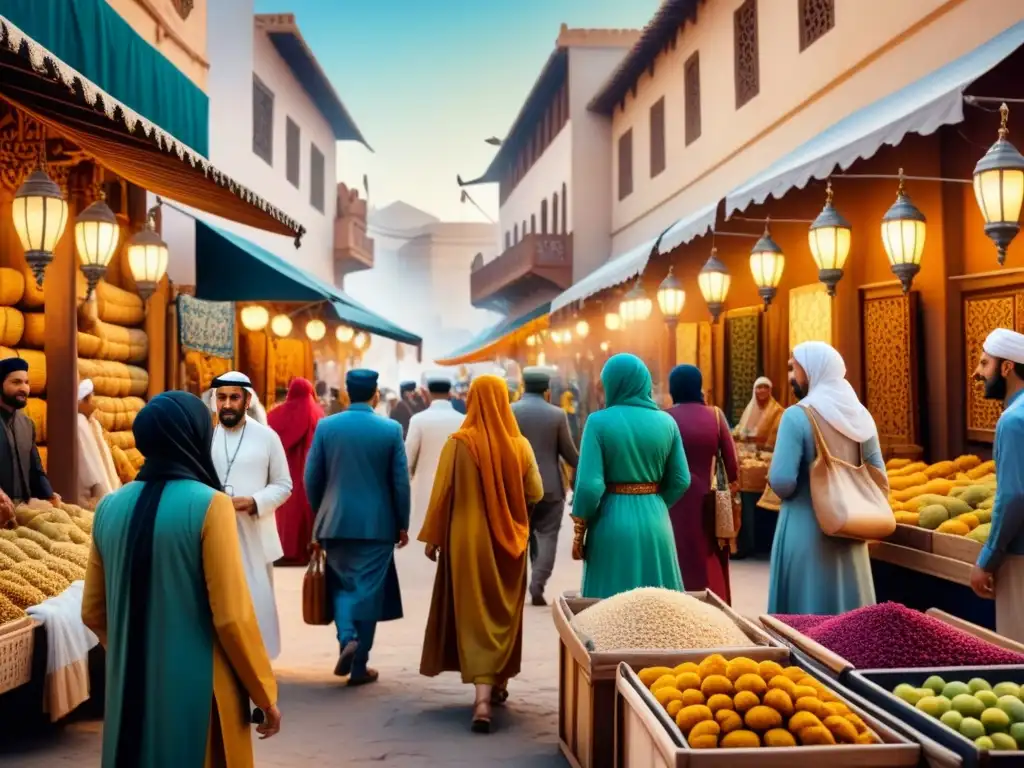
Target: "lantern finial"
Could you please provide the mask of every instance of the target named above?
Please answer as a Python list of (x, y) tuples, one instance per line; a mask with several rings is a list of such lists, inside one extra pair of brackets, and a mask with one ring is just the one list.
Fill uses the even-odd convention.
[(1000, 113), (1000, 127), (998, 131), (998, 135), (1000, 139), (1005, 140), (1007, 139), (1009, 134), (1008, 121), (1009, 110), (1008, 106), (1005, 102), (1000, 105), (999, 111)]

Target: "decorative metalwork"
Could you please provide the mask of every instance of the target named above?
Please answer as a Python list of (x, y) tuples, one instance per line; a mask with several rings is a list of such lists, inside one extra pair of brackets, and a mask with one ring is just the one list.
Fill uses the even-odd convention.
[(912, 390), (912, 366), (916, 364), (912, 341), (910, 300), (902, 296), (889, 296), (882, 298), (864, 300), (863, 307), (865, 374), (865, 404), (875, 420), (880, 438), (886, 443), (912, 446), (918, 438), (914, 433), (913, 400), (917, 394)]
[(187, 20), (194, 8), (194, 0), (172, 0), (173, 6), (182, 20)]
[(981, 355), (984, 341), (990, 332), (996, 328), (1013, 328), (1015, 317), (1015, 296), (992, 296), (965, 299), (963, 306), (964, 315), (963, 324), (965, 359), (967, 426), (968, 431), (989, 433), (989, 439), (993, 438), (996, 423), (1002, 412), (1002, 404), (998, 401), (985, 399), (981, 387), (972, 377)]
[(834, 0), (799, 0), (799, 25), (800, 51), (804, 50), (820, 38), (835, 26), (835, 5)]
[(685, 144), (688, 145), (701, 136), (701, 102), (700, 79), (700, 67), (699, 52), (695, 51), (686, 61), (684, 67), (685, 137)]
[(759, 94), (759, 56), (758, 33), (758, 15), (757, 0), (746, 0), (734, 13), (734, 57), (736, 108), (739, 109)]
[(40, 145), (45, 141), (45, 160), (48, 174), (67, 195), (68, 179), (73, 168), (90, 159), (88, 155), (74, 147), (65, 138), (48, 136), (42, 124), (0, 100), (0, 186), (13, 193), (35, 168), (40, 156)]
[(726, 316), (726, 337), (728, 353), (727, 363), (728, 401), (728, 415), (730, 424), (737, 425), (750, 399), (754, 384), (760, 373), (760, 314), (755, 311), (735, 316)]

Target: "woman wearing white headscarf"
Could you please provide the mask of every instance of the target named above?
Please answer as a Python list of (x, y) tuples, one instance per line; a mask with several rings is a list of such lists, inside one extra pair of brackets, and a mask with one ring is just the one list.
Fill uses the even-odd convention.
[(853, 464), (868, 463), (885, 472), (875, 422), (846, 379), (846, 365), (837, 351), (823, 342), (805, 342), (794, 348), (789, 364), (789, 381), (800, 403), (787, 409), (782, 416), (769, 475), (770, 486), (783, 501), (771, 556), (768, 612), (774, 614), (838, 614), (876, 602), (867, 543), (862, 541), (826, 536), (819, 527), (812, 504), (809, 470), (817, 455), (808, 409), (812, 409), (820, 430), (834, 457)]
[(754, 383), (752, 397), (745, 409), (733, 434), (737, 440), (754, 443), (769, 450), (773, 448), (783, 409), (773, 395), (773, 384), (766, 376), (760, 376)]

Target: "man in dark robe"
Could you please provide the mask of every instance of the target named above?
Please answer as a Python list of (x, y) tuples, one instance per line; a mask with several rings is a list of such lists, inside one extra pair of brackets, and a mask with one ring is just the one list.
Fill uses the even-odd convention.
[(3, 437), (0, 441), (0, 522), (12, 515), (16, 503), (34, 498), (48, 500), (57, 507), (62, 500), (53, 490), (43, 467), (35, 442), (35, 428), (33, 423), (22, 411), (26, 406), (30, 390), (27, 360), (15, 357), (0, 360), (0, 422), (3, 426)]
[(413, 405), (416, 388), (415, 382), (411, 381), (406, 381), (401, 383), (400, 388), (400, 399), (392, 408), (390, 412), (390, 418), (398, 422), (402, 426), (403, 441), (408, 432), (410, 420), (416, 411)]

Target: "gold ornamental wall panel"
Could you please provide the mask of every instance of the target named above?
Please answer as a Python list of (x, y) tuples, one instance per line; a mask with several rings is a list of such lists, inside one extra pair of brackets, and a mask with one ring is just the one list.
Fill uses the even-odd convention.
[(963, 305), (963, 321), (965, 350), (966, 420), (969, 439), (993, 441), (996, 423), (1001, 413), (1001, 402), (985, 399), (980, 385), (972, 379), (981, 354), (984, 340), (994, 328), (1020, 328), (1021, 315), (1017, 311), (1022, 308), (1020, 295), (1011, 295), (965, 297)]
[(732, 425), (737, 424), (752, 395), (754, 382), (761, 373), (761, 312), (759, 307), (728, 312), (725, 319), (726, 339), (726, 387), (727, 417)]
[(799, 344), (808, 341), (821, 341), (832, 345), (832, 303), (823, 283), (817, 282), (813, 284), (791, 289), (789, 293), (789, 351)]
[(918, 403), (916, 380), (916, 320), (917, 292), (906, 295), (890, 295), (864, 299), (862, 307), (864, 363), (864, 403), (876, 422), (880, 441), (885, 446), (911, 446), (917, 443), (918, 436), (914, 417)]
[(710, 404), (714, 399), (709, 395), (714, 392), (714, 350), (712, 324), (707, 321), (703, 321), (698, 324), (698, 336), (697, 351), (698, 359), (697, 366), (701, 371), (705, 393)]
[(677, 364), (687, 364), (699, 367), (698, 350), (698, 323), (680, 323), (676, 330), (676, 358)]

